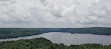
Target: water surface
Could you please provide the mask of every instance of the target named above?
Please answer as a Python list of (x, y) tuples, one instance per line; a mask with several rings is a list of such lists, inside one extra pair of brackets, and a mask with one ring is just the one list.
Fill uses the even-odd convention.
[(25, 39), (29, 39), (38, 38), (42, 37), (48, 39), (54, 43), (60, 44), (61, 43), (62, 43), (66, 45), (73, 45), (86, 44), (88, 43), (93, 44), (95, 43), (98, 44), (108, 45), (111, 44), (111, 35), (100, 35), (86, 34), (73, 34), (69, 33), (57, 32), (51, 32), (49, 33), (45, 33), (40, 35), (36, 35), (23, 37), (16, 38), (8, 39), (0, 39), (0, 41), (7, 41), (14, 40)]

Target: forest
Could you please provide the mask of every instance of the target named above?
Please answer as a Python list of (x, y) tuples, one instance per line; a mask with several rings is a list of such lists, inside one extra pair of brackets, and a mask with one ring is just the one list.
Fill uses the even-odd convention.
[(36, 38), (34, 39), (23, 39), (15, 41), (8, 41), (0, 42), (0, 49), (111, 49), (111, 45), (107, 45), (95, 44), (90, 44), (76, 45), (72, 45), (68, 46), (61, 43), (61, 44), (52, 43), (51, 41), (44, 38)]
[(89, 28), (0, 28), (0, 39), (14, 38), (26, 36), (37, 35), (49, 32), (64, 32), (65, 33), (66, 32), (74, 34), (74, 33), (85, 34), (92, 34), (105, 35), (111, 35), (111, 28), (103, 27), (93, 27)]
[(0, 39), (15, 38), (20, 37), (26, 36), (35, 35), (36, 35), (44, 33), (47, 33), (45, 31), (41, 31), (36, 29), (29, 29), (17, 28), (18, 29), (14, 28), (3, 28), (1, 29), (0, 30)]

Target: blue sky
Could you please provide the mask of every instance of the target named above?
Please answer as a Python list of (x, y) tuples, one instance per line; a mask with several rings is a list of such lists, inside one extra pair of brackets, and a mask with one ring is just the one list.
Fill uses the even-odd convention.
[(0, 25), (1, 29), (3, 27), (8, 27), (25, 28), (47, 28), (47, 27), (51, 28), (55, 27), (53, 28), (64, 28), (69, 27), (69, 28), (86, 27), (111, 27), (111, 0), (0, 0)]

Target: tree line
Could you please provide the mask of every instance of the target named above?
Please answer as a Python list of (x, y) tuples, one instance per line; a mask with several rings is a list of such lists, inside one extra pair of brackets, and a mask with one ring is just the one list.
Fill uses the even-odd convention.
[(13, 38), (21, 37), (25, 36), (36, 35), (49, 32), (68, 32), (74, 34), (74, 33), (87, 34), (92, 34), (105, 35), (111, 35), (111, 28), (101, 27), (93, 27), (91, 28), (0, 28), (0, 39)]

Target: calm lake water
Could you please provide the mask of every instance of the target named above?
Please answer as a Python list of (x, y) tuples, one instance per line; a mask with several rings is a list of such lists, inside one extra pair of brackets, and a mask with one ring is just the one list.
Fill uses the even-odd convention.
[(54, 43), (60, 44), (61, 43), (65, 44), (66, 45), (73, 45), (86, 44), (88, 43), (93, 44), (95, 43), (100, 44), (107, 45), (111, 44), (111, 35), (100, 35), (86, 34), (73, 34), (69, 33), (57, 32), (51, 32), (49, 33), (45, 33), (40, 35), (36, 35), (23, 37), (16, 38), (8, 39), (0, 39), (1, 42), (4, 41), (19, 40), (20, 39), (29, 39), (38, 38), (42, 37), (48, 39)]

